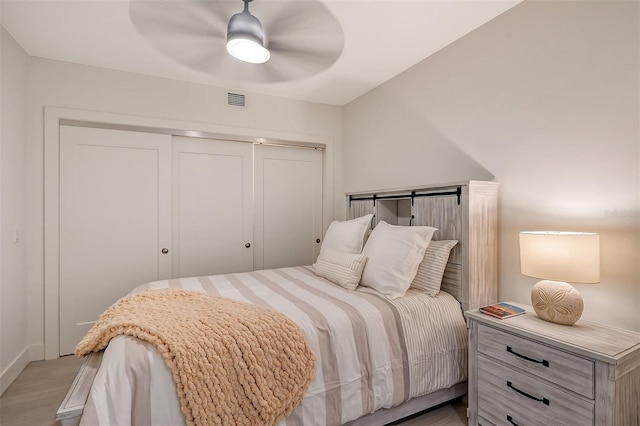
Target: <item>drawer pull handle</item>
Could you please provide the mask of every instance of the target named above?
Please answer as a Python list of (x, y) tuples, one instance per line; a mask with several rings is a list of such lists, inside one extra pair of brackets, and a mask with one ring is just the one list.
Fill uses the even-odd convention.
[(519, 426), (518, 424), (514, 422), (512, 417), (509, 415), (507, 415), (507, 419), (511, 424), (515, 426)]
[(546, 405), (548, 406), (549, 404), (549, 400), (545, 398), (537, 398), (522, 391), (518, 389), (514, 386), (513, 385), (511, 381), (507, 381), (507, 386), (509, 387), (518, 393), (526, 397), (536, 401), (541, 402)]
[(518, 353), (514, 351), (513, 350), (510, 346), (506, 347), (507, 352), (508, 352), (518, 357), (526, 360), (532, 362), (541, 364), (546, 367), (549, 367), (549, 362), (546, 360), (537, 360)]

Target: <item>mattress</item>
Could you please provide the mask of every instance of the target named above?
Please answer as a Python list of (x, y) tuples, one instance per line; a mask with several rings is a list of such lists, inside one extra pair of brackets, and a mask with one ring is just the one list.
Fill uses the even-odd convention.
[[(435, 298), (410, 289), (404, 297), (390, 301), (373, 290), (362, 287), (355, 291), (349, 291), (315, 275), (310, 267), (295, 267), (235, 274), (175, 279), (148, 283), (135, 289), (132, 293), (150, 289), (178, 288), (217, 295), (238, 301), (260, 305), (282, 312), (299, 325), (316, 357), (316, 374), (302, 402), (280, 425), (340, 425), (380, 409), (396, 406), (414, 397), (421, 396), (466, 380), (467, 374), (467, 328), (458, 302), (453, 296), (441, 291)], [(135, 338), (122, 336), (113, 339), (105, 351), (100, 368), (93, 383), (81, 421), (85, 425), (118, 425), (135, 424), (178, 425), (184, 422), (171, 372), (153, 346)]]

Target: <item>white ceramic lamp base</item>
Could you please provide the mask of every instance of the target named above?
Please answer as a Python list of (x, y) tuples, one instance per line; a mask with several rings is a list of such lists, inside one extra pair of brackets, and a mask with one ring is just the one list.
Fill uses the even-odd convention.
[(583, 311), (584, 306), (582, 297), (574, 287), (565, 282), (547, 280), (543, 280), (535, 284), (531, 292), (531, 299), (533, 307), (537, 315), (543, 320), (559, 324), (568, 325), (573, 325), (580, 317)]

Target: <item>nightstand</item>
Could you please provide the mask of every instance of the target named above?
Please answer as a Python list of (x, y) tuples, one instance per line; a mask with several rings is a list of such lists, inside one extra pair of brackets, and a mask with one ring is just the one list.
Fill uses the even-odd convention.
[(469, 327), (469, 425), (560, 425), (564, 426), (609, 425), (613, 426), (640, 425), (640, 333), (610, 327), (586, 321), (579, 321), (573, 326), (558, 325), (539, 319), (530, 306), (513, 303), (528, 310), (525, 314), (505, 319), (496, 319), (474, 310), (465, 312)]

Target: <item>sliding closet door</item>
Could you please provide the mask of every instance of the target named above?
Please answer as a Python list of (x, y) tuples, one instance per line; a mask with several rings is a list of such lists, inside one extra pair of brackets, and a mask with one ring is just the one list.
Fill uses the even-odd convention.
[(209, 139), (173, 137), (173, 240), (174, 244), (173, 267), (173, 277), (202, 276), (252, 270), (253, 266), (253, 161), (253, 144)]
[(76, 345), (100, 314), (110, 305), (138, 285), (150, 281), (171, 277), (171, 252), (163, 254), (163, 248), (170, 248), (171, 146), (171, 136), (126, 131), (64, 126), (60, 126), (60, 349), (60, 355), (72, 353)]
[(322, 151), (318, 150), (257, 145), (254, 149), (255, 161), (255, 199), (256, 205), (254, 269), (267, 269), (312, 264), (318, 255), (322, 236)]

